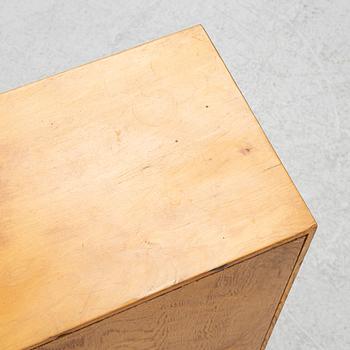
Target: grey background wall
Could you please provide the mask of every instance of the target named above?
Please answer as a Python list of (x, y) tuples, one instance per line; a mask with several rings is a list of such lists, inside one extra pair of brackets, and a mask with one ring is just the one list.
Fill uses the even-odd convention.
[(333, 350), (350, 349), (350, 86), (350, 1), (332, 0), (268, 0), (220, 1), (216, 0), (138, 1), (87, 0), (65, 1), (43, 0), (0, 0), (0, 91), (2, 92), (73, 67), (198, 23), (204, 25), (302, 194), (319, 223), (319, 229), (268, 346), (268, 350)]

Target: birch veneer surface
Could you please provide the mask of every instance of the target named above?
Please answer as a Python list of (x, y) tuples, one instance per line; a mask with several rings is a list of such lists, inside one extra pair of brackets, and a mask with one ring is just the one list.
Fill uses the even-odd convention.
[[(202, 27), (197, 26), (158, 40), (0, 95), (0, 346), (1, 350), (31, 348), (43, 344), (45, 349), (225, 349), (232, 345), (237, 350), (259, 349), (266, 341), (316, 228), (314, 220)], [(203, 299), (213, 309), (208, 326), (193, 320), (189, 314), (206, 314)], [(162, 322), (162, 314), (167, 328), (156, 333), (154, 322)], [(259, 314), (260, 326), (251, 328), (251, 318)], [(91, 344), (106, 331), (108, 341)], [(224, 334), (219, 332), (220, 324), (225, 324)], [(251, 334), (251, 339), (244, 340), (242, 334)], [(244, 279), (245, 265), (250, 273)], [(213, 332), (210, 321), (218, 329)], [(247, 293), (239, 296), (237, 290)]]
[(285, 284), (296, 261), (305, 238), (300, 238), (294, 241), (272, 249), (255, 257), (242, 262), (170, 292), (99, 322), (41, 346), (38, 350), (66, 350), (73, 349), (78, 350), (89, 349), (93, 350), (108, 349), (130, 349), (151, 350), (155, 349), (174, 350), (182, 349), (187, 350), (193, 349), (208, 350), (218, 349), (241, 350), (251, 350), (260, 349), (283, 291)]

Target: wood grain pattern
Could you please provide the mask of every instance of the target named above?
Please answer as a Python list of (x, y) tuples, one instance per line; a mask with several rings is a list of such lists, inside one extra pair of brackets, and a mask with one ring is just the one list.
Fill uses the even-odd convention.
[(305, 234), (317, 225), (202, 27), (197, 26), (187, 30), (0, 95), (0, 348), (4, 350), (20, 349), (45, 342), (67, 331), (80, 328), (198, 277), (225, 264), (243, 259)]
[(305, 240), (300, 238), (228, 268), (137, 306), (69, 335), (64, 336), (44, 346), (40, 346), (37, 350), (87, 350), (127, 349), (140, 350), (245, 350), (259, 350), (283, 291)]
[(269, 327), (264, 339), (261, 349), (262, 350), (266, 348), (268, 341), (272, 333), (274, 327), (282, 310), (282, 309), (290, 291), (293, 283), (298, 273), (305, 256), (310, 245), (314, 235), (317, 227), (312, 227), (307, 233), (305, 237), (304, 243), (300, 252), (298, 258), (291, 275), (288, 280), (281, 298), (275, 312), (273, 316)]

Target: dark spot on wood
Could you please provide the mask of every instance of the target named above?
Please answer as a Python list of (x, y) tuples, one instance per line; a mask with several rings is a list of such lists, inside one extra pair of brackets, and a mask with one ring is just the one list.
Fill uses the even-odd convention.
[(244, 148), (241, 148), (239, 152), (244, 155), (248, 155), (251, 151), (252, 148), (248, 147)]
[(175, 140), (176, 144), (178, 141), (179, 140)]
[(143, 167), (142, 170), (143, 170), (147, 169), (151, 167), (151, 165), (147, 165)]

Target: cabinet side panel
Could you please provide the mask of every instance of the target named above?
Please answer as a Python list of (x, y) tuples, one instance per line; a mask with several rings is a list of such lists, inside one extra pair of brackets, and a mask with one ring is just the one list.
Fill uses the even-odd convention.
[(285, 289), (277, 306), (276, 311), (273, 317), (269, 328), (264, 340), (261, 350), (264, 350), (266, 347), (275, 325), (281, 312), (285, 302), (291, 289), (293, 283), (298, 273), (304, 258), (308, 250), (316, 230), (317, 226), (312, 227), (308, 233), (305, 237), (305, 240), (300, 253), (297, 261), (289, 279), (286, 285)]
[(124, 349), (143, 350), (165, 349), (169, 350), (210, 349), (256, 350), (260, 349), (279, 303), (304, 243), (305, 238), (300, 238), (246, 260), (146, 302), (72, 333), (61, 337), (36, 349), (43, 350)]

